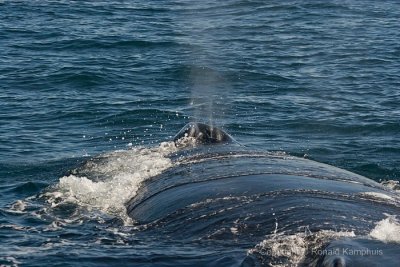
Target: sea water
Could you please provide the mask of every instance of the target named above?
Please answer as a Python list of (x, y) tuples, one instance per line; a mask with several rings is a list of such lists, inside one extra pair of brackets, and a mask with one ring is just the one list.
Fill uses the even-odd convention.
[[(185, 246), (175, 243), (162, 242), (155, 236), (148, 236), (133, 226), (124, 209), (124, 202), (134, 195), (141, 182), (166, 170), (173, 164), (167, 156), (177, 148), (169, 141), (184, 124), (190, 121), (199, 121), (222, 127), (240, 143), (250, 148), (303, 157), (346, 169), (384, 183), (396, 188), (400, 179), (400, 38), (399, 1), (393, 1), (192, 1), (22, 1), (2, 0), (0, 6), (0, 264), (12, 266), (96, 266), (123, 265), (150, 266), (154, 260), (171, 266), (198, 263), (199, 267), (209, 255), (216, 252), (211, 248)], [(380, 240), (398, 242), (398, 218), (390, 216), (377, 224), (369, 235)], [(279, 254), (279, 241), (273, 244), (267, 239), (248, 250), (261, 254), (266, 248)], [(293, 260), (304, 243), (302, 235), (279, 237), (294, 247)], [(94, 179), (75, 175), (73, 170), (83, 165)], [(353, 236), (351, 231), (335, 235)]]

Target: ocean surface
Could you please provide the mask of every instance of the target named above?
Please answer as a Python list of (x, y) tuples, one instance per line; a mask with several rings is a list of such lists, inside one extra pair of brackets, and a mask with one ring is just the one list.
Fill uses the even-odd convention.
[[(156, 266), (160, 263), (170, 266), (193, 264), (203, 265), (212, 248), (184, 246), (178, 242), (163, 242), (155, 235), (148, 235), (133, 227), (122, 206), (141, 181), (163, 172), (169, 165), (164, 160), (162, 143), (168, 141), (189, 121), (200, 121), (221, 127), (248, 148), (303, 157), (345, 169), (380, 182), (387, 180), (400, 181), (400, 2), (395, 0), (373, 1), (243, 1), (236, 0), (220, 1), (22, 1), (1, 0), (0, 5), (0, 265), (11, 266)], [(87, 160), (104, 154), (113, 164), (100, 171), (115, 178), (113, 183), (105, 185), (71, 176), (70, 172)], [(126, 175), (138, 182), (126, 186)]]

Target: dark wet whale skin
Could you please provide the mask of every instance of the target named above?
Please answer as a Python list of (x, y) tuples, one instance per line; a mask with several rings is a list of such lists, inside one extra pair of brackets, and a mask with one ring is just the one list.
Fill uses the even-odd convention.
[(174, 142), (176, 143), (182, 138), (187, 137), (191, 137), (195, 139), (197, 144), (225, 144), (232, 143), (236, 142), (231, 136), (219, 128), (211, 126), (201, 123), (188, 123), (176, 134), (174, 138)]
[[(194, 137), (201, 136), (196, 147), (185, 148), (171, 156), (175, 166), (162, 174), (144, 182), (135, 197), (127, 203), (128, 214), (140, 225), (147, 225), (164, 231), (167, 235), (176, 239), (218, 241), (234, 240), (235, 248), (249, 249), (272, 232), (281, 232), (287, 235), (304, 231), (304, 226), (313, 233), (323, 230), (354, 231), (356, 235), (367, 235), (377, 222), (385, 218), (385, 214), (400, 214), (399, 198), (396, 193), (369, 179), (353, 173), (327, 165), (304, 159), (281, 154), (253, 151), (249, 151), (233, 142), (234, 140), (222, 130), (218, 129), (218, 134), (209, 140), (210, 126), (192, 123), (184, 127), (176, 137), (175, 142), (184, 135)], [(346, 259), (340, 255), (333, 258), (323, 257), (314, 261), (316, 266), (343, 266), (350, 263), (358, 267), (357, 259)], [(383, 194), (392, 200), (386, 200), (371, 196), (371, 192), (376, 195)]]

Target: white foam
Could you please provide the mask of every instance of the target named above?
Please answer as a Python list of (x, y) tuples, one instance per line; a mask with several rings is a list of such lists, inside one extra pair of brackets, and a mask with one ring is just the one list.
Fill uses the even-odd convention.
[(20, 266), (18, 265), (22, 263), (20, 262), (15, 258), (10, 256), (5, 256), (7, 257), (0, 257), (0, 262), (2, 262), (2, 264), (0, 266), (9, 266), (11, 267), (18, 266)]
[(25, 213), (25, 210), (27, 206), (27, 203), (25, 201), (21, 200), (17, 200), (15, 203), (14, 202), (8, 210), (7, 208), (7, 212), (18, 214), (22, 214)]
[(365, 196), (374, 198), (384, 200), (389, 200), (394, 201), (394, 198), (385, 194), (378, 192), (364, 192), (360, 194)]
[(127, 217), (125, 203), (136, 194), (136, 193), (142, 181), (159, 174), (174, 165), (167, 155), (177, 150), (176, 145), (172, 142), (165, 142), (154, 148), (135, 148), (123, 151), (117, 151), (101, 156), (102, 163), (97, 165), (89, 165), (90, 170), (104, 175), (105, 179), (98, 181), (94, 181), (78, 174), (61, 177), (54, 191), (46, 194), (47, 200), (53, 207), (63, 203), (72, 202), (84, 207), (89, 210), (96, 209), (107, 213), (108, 214), (120, 216), (125, 222), (129, 222), (129, 218)]
[(190, 146), (195, 147), (196, 145), (196, 138), (192, 137), (189, 137), (187, 133), (185, 133), (184, 137), (181, 138), (177, 140), (177, 146), (180, 147), (186, 147)]
[(370, 236), (381, 241), (386, 243), (391, 242), (400, 243), (400, 223), (396, 216), (388, 215), (388, 217), (378, 222), (374, 229), (370, 232)]
[(248, 254), (252, 254), (262, 258), (268, 259), (268, 266), (280, 267), (295, 266), (303, 262), (308, 251), (312, 250), (316, 250), (327, 241), (344, 237), (355, 237), (354, 231), (348, 232), (343, 231), (339, 232), (327, 230), (323, 230), (312, 234), (306, 226), (306, 232), (298, 233), (292, 235), (276, 234), (269, 236), (264, 240), (253, 248), (248, 251)]
[(399, 181), (391, 180), (384, 180), (386, 181), (382, 181), (381, 184), (391, 189), (400, 193), (400, 183)]

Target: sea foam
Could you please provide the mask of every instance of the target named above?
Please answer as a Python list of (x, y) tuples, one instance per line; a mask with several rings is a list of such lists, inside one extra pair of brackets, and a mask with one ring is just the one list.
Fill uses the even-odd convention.
[(125, 221), (129, 221), (126, 211), (125, 203), (134, 196), (139, 188), (141, 183), (148, 178), (156, 176), (172, 166), (172, 161), (166, 156), (178, 149), (173, 142), (163, 142), (158, 147), (150, 148), (133, 148), (129, 150), (117, 151), (102, 155), (102, 164), (94, 165), (90, 165), (91, 170), (101, 174), (106, 178), (99, 180), (92, 180), (85, 176), (80, 176), (79, 173), (61, 177), (54, 189), (44, 195), (52, 207), (67, 203), (73, 203), (84, 207), (89, 210), (99, 210), (108, 214), (121, 217)]
[(392, 242), (396, 243), (400, 243), (400, 223), (396, 216), (388, 215), (387, 214), (388, 217), (378, 222), (375, 227), (370, 233), (370, 236), (383, 242), (387, 243)]

